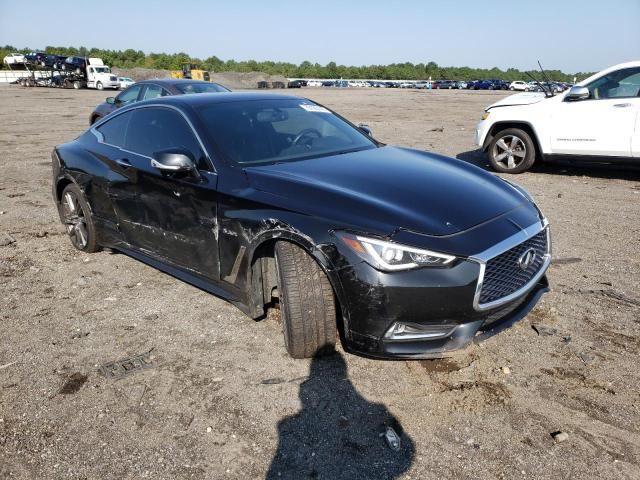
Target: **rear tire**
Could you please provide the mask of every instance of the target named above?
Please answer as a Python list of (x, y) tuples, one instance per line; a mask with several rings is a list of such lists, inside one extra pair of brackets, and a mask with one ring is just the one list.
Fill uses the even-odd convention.
[(328, 279), (314, 258), (297, 245), (286, 241), (279, 241), (275, 247), (275, 256), (279, 297), (285, 343), (288, 353), (294, 358), (308, 358), (333, 352), (336, 341), (336, 307), (333, 290)]
[(516, 128), (510, 128), (501, 131), (493, 138), (489, 146), (488, 151), (489, 162), (494, 170), (503, 173), (519, 174), (531, 168), (535, 161), (536, 153), (534, 143), (528, 133), (523, 130)]
[(62, 219), (71, 242), (76, 249), (88, 253), (92, 253), (97, 252), (100, 248), (97, 242), (97, 237), (95, 227), (90, 209), (80, 188), (75, 183), (70, 183), (63, 191), (61, 197), (61, 205)]

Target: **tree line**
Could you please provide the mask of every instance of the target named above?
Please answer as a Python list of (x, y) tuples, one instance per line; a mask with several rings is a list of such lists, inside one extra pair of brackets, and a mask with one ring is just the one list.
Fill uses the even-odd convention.
[[(513, 68), (502, 70), (496, 67), (490, 69), (465, 67), (441, 66), (434, 62), (413, 64), (409, 62), (384, 65), (348, 66), (330, 62), (325, 65), (304, 61), (299, 64), (284, 62), (245, 60), (247, 61), (223, 60), (214, 55), (204, 59), (195, 58), (184, 52), (170, 54), (162, 53), (145, 53), (140, 50), (129, 49), (123, 50), (108, 50), (95, 48), (47, 46), (43, 51), (47, 53), (68, 56), (99, 57), (109, 66), (123, 68), (132, 68), (139, 67), (152, 69), (179, 70), (184, 62), (196, 64), (201, 68), (213, 72), (261, 72), (273, 75), (281, 75), (286, 77), (344, 79), (385, 79), (426, 80), (430, 78), (434, 80), (446, 79), (467, 81), (480, 79), (529, 80), (528, 73), (538, 79), (542, 78), (540, 72), (534, 69), (526, 72)], [(547, 75), (554, 81), (572, 81), (575, 75), (579, 80), (591, 74), (587, 72), (571, 74), (556, 70), (546, 70)], [(17, 49), (10, 44), (0, 48), (1, 58), (10, 53), (27, 53), (32, 51), (28, 48)]]

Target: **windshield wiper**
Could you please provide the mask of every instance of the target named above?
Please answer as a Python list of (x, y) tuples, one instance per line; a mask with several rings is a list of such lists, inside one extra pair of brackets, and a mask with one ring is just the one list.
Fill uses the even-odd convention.
[(534, 77), (528, 72), (525, 72), (526, 75), (533, 80), (540, 89), (545, 93), (545, 97), (552, 97), (553, 95), (547, 90), (543, 84), (542, 84)]
[(549, 90), (549, 94), (552, 98), (555, 94), (552, 87), (553, 82), (550, 79), (542, 67), (540, 61), (538, 60), (537, 62), (544, 78), (546, 79)]

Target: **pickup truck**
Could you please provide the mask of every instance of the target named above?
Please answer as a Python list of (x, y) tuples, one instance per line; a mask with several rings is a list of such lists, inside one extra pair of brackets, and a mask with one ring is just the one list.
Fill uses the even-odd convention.
[(604, 161), (608, 162), (623, 161), (640, 162), (640, 60), (613, 66), (591, 76), (561, 94), (543, 85), (544, 92), (519, 93), (505, 98), (487, 107), (475, 131), (475, 143), (486, 153), (493, 169), (505, 173), (521, 173), (529, 169), (537, 159), (551, 160), (555, 158)]

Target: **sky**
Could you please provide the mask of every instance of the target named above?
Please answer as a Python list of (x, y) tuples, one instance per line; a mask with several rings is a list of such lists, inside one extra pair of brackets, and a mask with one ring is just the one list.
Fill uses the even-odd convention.
[(184, 0), (121, 0), (76, 2), (31, 0), (26, 1), (0, 0), (0, 44), (43, 49), (47, 45), (141, 50), (145, 52), (172, 53), (183, 51), (195, 57), (204, 58), (214, 55), (224, 60), (269, 60), (299, 63), (305, 60), (325, 64), (331, 61), (346, 65), (435, 62), (442, 66), (459, 66), (534, 69), (538, 58), (545, 68), (562, 70), (567, 73), (594, 71), (628, 60), (640, 60), (640, 0), (456, 0), (452, 1), (410, 0), (246, 0), (233, 2)]

